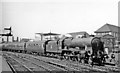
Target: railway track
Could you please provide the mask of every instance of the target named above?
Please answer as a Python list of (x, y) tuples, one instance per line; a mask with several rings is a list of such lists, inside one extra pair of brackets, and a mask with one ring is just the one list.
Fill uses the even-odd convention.
[(25, 72), (29, 73), (33, 73), (28, 67), (22, 64), (16, 60), (10, 57), (7, 57), (5, 54), (4, 57), (6, 60), (6, 61), (10, 67), (12, 71), (12, 73), (27, 73)]
[[(19, 57), (20, 60), (19, 61), (22, 59), (23, 60), (24, 59), (24, 63), (26, 59), (27, 61), (36, 62), (39, 65), (42, 64), (42, 66), (45, 66), (45, 68), (52, 68), (51, 71), (54, 71), (57, 70), (57, 71), (70, 71), (70, 72), (75, 72), (75, 71), (86, 71), (85, 69), (84, 70), (81, 69), (76, 69), (74, 67), (70, 67), (60, 63), (58, 62), (52, 62), (52, 59), (50, 60), (50, 57), (49, 60), (48, 59), (45, 59), (46, 57), (44, 57), (44, 59), (42, 58), (41, 59), (36, 58), (35, 57), (31, 55), (31, 56), (30, 55), (22, 54), (19, 53), (19, 54), (16, 54), (16, 57)], [(14, 54), (15, 57), (15, 54), (13, 53), (12, 54), (9, 54), (9, 57), (11, 55)], [(49, 65), (52, 65), (52, 67), (50, 67)], [(41, 60), (42, 59), (42, 60)], [(46, 66), (45, 65), (46, 65)]]
[[(92, 70), (92, 69), (86, 67), (83, 67), (83, 66), (80, 67), (80, 66), (75, 66), (75, 65), (68, 64), (67, 62), (64, 61), (61, 62), (61, 60), (56, 61), (56, 59), (46, 58), (45, 57), (40, 57), (42, 59), (42, 62), (44, 60), (46, 62), (50, 64), (57, 65), (57, 66), (61, 67), (67, 70), (67, 71), (92, 71), (93, 72), (93, 71), (96, 72), (97, 70), (94, 69)], [(30, 59), (31, 58), (31, 60), (37, 60), (40, 61), (40, 59), (36, 58), (35, 57), (31, 55), (32, 56), (28, 55), (26, 56), (26, 58)], [(21, 54), (20, 56), (24, 54)], [(25, 57), (25, 56), (24, 56)], [(46, 60), (46, 61), (45, 60)], [(99, 71), (100, 71), (100, 70)]]
[[(59, 61), (56, 61), (57, 59), (55, 59), (53, 58), (51, 59), (51, 58), (47, 58), (47, 57), (40, 57), (40, 58), (37, 58), (35, 56), (32, 55), (26, 55), (26, 54), (24, 55), (23, 54), (20, 54), (21, 55), (17, 54), (18, 55), (24, 58), (26, 58), (34, 61), (34, 60), (37, 60), (39, 63), (40, 61), (45, 62), (49, 64), (51, 64), (54, 65), (55, 67), (60, 67), (66, 70), (65, 71), (90, 71), (84, 68), (84, 69), (83, 68), (76, 68), (68, 65), (70, 65), (62, 64), (62, 61), (60, 60)], [(40, 59), (40, 58), (42, 58)], [(42, 59), (42, 60), (41, 59)], [(54, 59), (54, 60), (53, 59)], [(61, 62), (60, 62), (61, 61)], [(95, 71), (96, 71), (96, 70)]]
[[(21, 63), (27, 66), (31, 71), (33, 73), (35, 72), (36, 73), (36, 71), (44, 71), (48, 72), (55, 71), (70, 71), (68, 69), (62, 66), (55, 64), (44, 61), (35, 59), (31, 58), (33, 57), (29, 58), (23, 57), (19, 55), (20, 56), (18, 56), (11, 54), (6, 54), (8, 55), (13, 59), (20, 63)], [(28, 64), (25, 64), (26, 63)], [(41, 68), (41, 69), (40, 70), (40, 68)]]
[[(84, 64), (77, 62), (65, 60), (61, 60), (63, 61), (54, 59), (47, 58), (47, 62), (48, 61), (51, 63), (58, 63), (64, 65), (65, 65), (70, 68), (70, 67), (73, 68), (78, 71), (90, 71), (97, 72), (95, 71), (108, 72), (120, 72), (120, 68), (112, 66), (95, 66), (97, 65), (92, 66), (88, 64)], [(39, 58), (43, 58), (45, 57), (41, 57)], [(34, 56), (33, 57), (36, 59)], [(38, 58), (37, 57), (37, 59), (38, 59)]]
[[(26, 57), (21, 58), (23, 59), (30, 62), (34, 64), (43, 68), (46, 68), (46, 70), (51, 71), (69, 71), (67, 69), (63, 67), (56, 64), (51, 63), (41, 60), (36, 59), (31, 57), (28, 58)], [(35, 62), (36, 63), (34, 63), (34, 62)]]
[(105, 72), (120, 72), (120, 68), (116, 67), (112, 67), (100, 66), (95, 66), (97, 65), (92, 66), (88, 64), (84, 64), (76, 62), (66, 61), (70, 63), (68, 64), (72, 64), (70, 65), (77, 67), (75, 66), (80, 67), (81, 67), (81, 66), (85, 68), (92, 69), (90, 70), (95, 70)]
[[(58, 59), (50, 58), (46, 57), (38, 56), (37, 57), (32, 55), (26, 54), (24, 54), (18, 53), (19, 54), (11, 53), (17, 56), (18, 57), (20, 58), (18, 59), (23, 59), (28, 61), (35, 62), (38, 64), (42, 64), (42, 67), (43, 65), (46, 69), (48, 67), (49, 68), (52, 68), (53, 67), (54, 68), (49, 70), (52, 71), (56, 70), (57, 67), (57, 70), (62, 71), (74, 71), (72, 72), (76, 71), (80, 71), (83, 72), (83, 71), (87, 72), (91, 71), (89, 72), (120, 72), (119, 68), (115, 67), (109, 67), (99, 66), (95, 66), (91, 67), (93, 66), (87, 64), (83, 64), (76, 62), (66, 60), (62, 60), (62, 61)], [(49, 67), (48, 66), (49, 64), (53, 66), (51, 67), (49, 65)], [(47, 66), (44, 66), (45, 65)]]

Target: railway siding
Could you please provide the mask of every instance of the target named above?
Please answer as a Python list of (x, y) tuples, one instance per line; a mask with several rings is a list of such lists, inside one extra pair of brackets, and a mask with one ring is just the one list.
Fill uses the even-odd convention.
[[(19, 64), (23, 64), (21, 65), (23, 66), (31, 73), (37, 72), (37, 71), (41, 70), (42, 71), (46, 71), (46, 70), (42, 68), (37, 66), (34, 64), (33, 64), (30, 62), (22, 59), (14, 56), (13, 54), (11, 57), (11, 58), (18, 62)], [(26, 71), (23, 69), (20, 70), (19, 67), (14, 67), (17, 68), (21, 71)], [(10, 55), (10, 54), (9, 53), (9, 55)]]
[(46, 62), (44, 58), (44, 61), (42, 58), (42, 60), (35, 58), (34, 59), (32, 55), (32, 57), (28, 55), (26, 56), (25, 54), (23, 57), (23, 54), (18, 55), (17, 53), (17, 57), (18, 56), (22, 59), (28, 60), (32, 62), (33, 63), (34, 62), (39, 65), (37, 66), (41, 66), (40, 65), (44, 68), (48, 69), (50, 71), (70, 71), (70, 70), (74, 71), (72, 70), (77, 71), (77, 70), (71, 68), (71, 69), (67, 67), (65, 67), (65, 66), (61, 64), (61, 65), (57, 63), (51, 63), (47, 61)]
[(108, 66), (110, 67), (104, 66), (95, 66), (91, 67), (93, 66), (87, 64), (83, 64), (76, 62), (63, 60), (61, 61), (62, 60), (51, 58), (53, 59), (44, 57), (41, 56), (37, 57), (30, 55), (33, 57), (38, 59), (42, 59), (46, 61), (48, 61), (52, 63), (52, 62), (55, 63), (61, 64), (70, 68), (71, 67), (75, 69), (78, 69), (80, 71), (98, 71), (107, 72), (105, 71), (110, 72), (118, 72), (119, 71), (120, 73), (120, 68), (116, 67), (112, 67)]
[(13, 73), (8, 63), (5, 58), (1, 57), (2, 63), (1, 62), (2, 66), (2, 73), (9, 73), (7, 72), (12, 73)]
[(27, 73), (25, 72), (30, 73), (32, 73), (32, 71), (26, 66), (22, 64), (18, 61), (10, 57), (11, 56), (8, 57), (4, 55), (4, 56), (11, 67), (12, 67), (13, 73)]
[[(22, 62), (21, 60), (23, 60), (25, 63), (24, 63), (26, 66), (25, 62), (26, 63), (28, 63), (27, 67), (34, 69), (34, 70), (38, 67), (40, 67), (46, 70), (43, 71), (68, 71), (60, 67), (58, 67), (56, 66), (43, 61), (42, 60), (40, 61), (37, 60), (32, 58), (26, 58), (20, 55), (18, 56), (13, 55), (12, 57), (18, 57), (19, 62), (23, 63)], [(38, 69), (38, 71), (42, 71), (44, 70)], [(34, 65), (38, 66), (36, 68)], [(10, 54), (9, 53), (9, 55), (10, 55)], [(29, 66), (28, 67), (28, 65), (29, 65)]]
[[(101, 71), (106, 71), (98, 68), (95, 68), (83, 65), (82, 65), (78, 63), (76, 64), (74, 62), (69, 62), (65, 60), (61, 60), (57, 59), (44, 57), (40, 56), (36, 56), (38, 57), (31, 55), (25, 55), (23, 56), (29, 58), (33, 57), (34, 59), (43, 60), (51, 64), (53, 64), (61, 66), (65, 68), (70, 71), (94, 71), (92, 72)], [(71, 64), (73, 63), (75, 64)]]
[(61, 60), (53, 58), (51, 58), (40, 56), (36, 56), (28, 54), (15, 53), (11, 53), (9, 54), (13, 54), (21, 58), (22, 59), (23, 58), (24, 59), (28, 59), (33, 61), (31, 62), (36, 61), (34, 62), (38, 61), (38, 62), (42, 61), (47, 63), (50, 64), (54, 65), (56, 67), (60, 67), (68, 71), (76, 71), (87, 72), (91, 71), (89, 72), (120, 72), (119, 68), (117, 67), (113, 67), (99, 66), (93, 66), (93, 67), (87, 64), (83, 64), (76, 62), (65, 60)]

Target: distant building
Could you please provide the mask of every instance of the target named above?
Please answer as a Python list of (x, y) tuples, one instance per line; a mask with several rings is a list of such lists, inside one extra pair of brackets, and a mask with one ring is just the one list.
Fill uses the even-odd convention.
[(84, 32), (77, 32), (67, 33), (69, 34), (74, 38), (78, 38), (85, 37), (89, 37), (89, 34), (87, 32), (83, 31)]
[(49, 32), (51, 33), (35, 33), (35, 39), (40, 40), (54, 40), (58, 39), (58, 35), (59, 35), (61, 34), (53, 33)]
[(108, 34), (114, 37), (116, 39), (114, 40), (119, 40), (120, 42), (120, 27), (114, 25), (108, 24), (103, 25), (102, 27), (95, 31), (97, 37), (101, 37), (105, 35), (109, 35)]

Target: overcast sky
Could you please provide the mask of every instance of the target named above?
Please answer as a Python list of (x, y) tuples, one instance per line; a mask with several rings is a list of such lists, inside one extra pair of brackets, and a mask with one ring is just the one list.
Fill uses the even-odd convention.
[[(107, 23), (115, 25), (118, 25), (118, 1), (120, 0), (0, 0), (2, 1), (0, 4), (0, 9), (2, 9), (0, 13), (0, 19), (2, 23), (0, 23), (1, 26), (0, 27), (1, 28), (12, 26), (13, 30), (12, 29), (14, 36), (19, 36), (20, 38), (24, 37), (33, 38), (35, 37), (35, 33), (42, 32), (50, 32), (51, 29), (51, 32), (59, 33), (61, 34), (73, 32), (85, 31), (89, 33), (90, 34), (94, 34), (94, 30), (95, 31), (102, 26)], [(0, 33), (2, 30), (3, 29), (0, 29)], [(5, 34), (5, 31), (4, 32)]]

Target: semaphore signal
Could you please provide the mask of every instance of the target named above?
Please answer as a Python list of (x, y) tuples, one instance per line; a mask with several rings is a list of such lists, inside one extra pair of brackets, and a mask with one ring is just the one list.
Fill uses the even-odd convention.
[(13, 36), (12, 31), (12, 27), (8, 28), (4, 28), (4, 30), (8, 30), (10, 32), (5, 34), (0, 34), (2, 36), (6, 36), (7, 38), (7, 42), (9, 42), (9, 36)]

